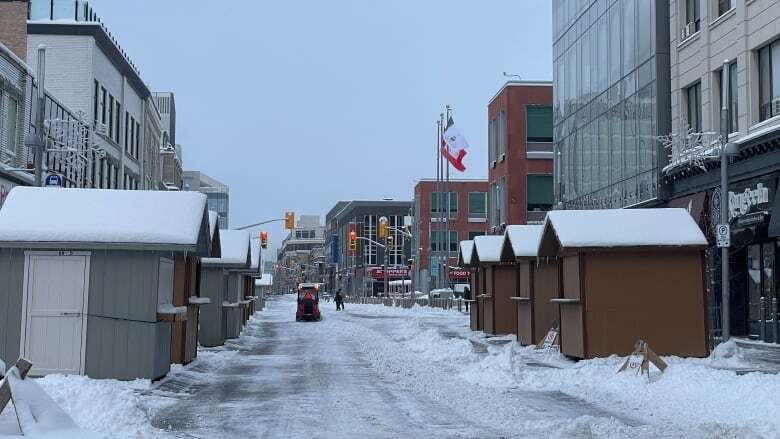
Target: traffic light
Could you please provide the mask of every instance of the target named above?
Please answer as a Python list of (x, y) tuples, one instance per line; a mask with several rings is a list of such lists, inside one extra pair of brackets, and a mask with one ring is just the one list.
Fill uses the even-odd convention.
[(261, 248), (263, 249), (267, 249), (268, 243), (268, 232), (264, 231), (261, 231), (260, 234)]
[(379, 220), (378, 235), (379, 238), (387, 238), (389, 234), (388, 220), (387, 217), (382, 216)]
[(349, 232), (349, 250), (352, 251), (356, 251), (357, 247), (357, 235), (355, 231), (354, 230)]
[(286, 212), (285, 215), (284, 219), (285, 225), (285, 229), (289, 230), (293, 230), (295, 227), (295, 213), (293, 212)]

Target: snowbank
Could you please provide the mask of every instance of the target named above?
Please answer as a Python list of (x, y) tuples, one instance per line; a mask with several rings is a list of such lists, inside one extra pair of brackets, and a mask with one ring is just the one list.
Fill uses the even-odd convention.
[[(358, 329), (344, 328), (345, 336), (353, 337), (364, 353), (378, 369), (392, 371), (399, 385), (434, 399), (447, 399), (454, 405), (474, 410), (476, 415), (511, 431), (518, 431), (517, 417), (533, 419), (534, 411), (545, 410), (545, 401), (563, 402), (605, 412), (598, 419), (575, 412), (569, 424), (547, 425), (549, 432), (539, 428), (545, 423), (529, 421), (528, 432), (537, 431), (545, 437), (780, 437), (780, 397), (780, 376), (757, 373), (738, 375), (733, 371), (717, 369), (725, 365), (739, 365), (741, 361), (726, 344), (707, 359), (663, 358), (670, 365), (664, 374), (654, 370), (649, 380), (632, 372), (616, 373), (625, 358), (616, 357), (573, 362), (556, 353), (539, 352), (532, 347), (520, 347), (511, 337), (489, 338), (469, 330), (466, 316), (456, 312), (419, 307), (404, 309), (370, 305), (352, 305), (347, 312), (383, 316), (403, 316), (403, 324), (391, 326), (389, 333), (371, 332), (362, 327)], [(532, 408), (523, 408), (521, 404), (498, 404), (489, 398), (529, 393), (539, 404)]]

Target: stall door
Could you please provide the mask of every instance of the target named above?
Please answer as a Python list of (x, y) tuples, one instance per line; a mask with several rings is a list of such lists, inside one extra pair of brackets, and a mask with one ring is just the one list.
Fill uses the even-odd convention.
[(778, 342), (778, 301), (776, 296), (774, 271), (775, 265), (775, 243), (770, 243), (752, 245), (748, 247), (748, 326), (749, 337), (768, 342)]
[(23, 320), (22, 355), (33, 362), (33, 375), (43, 375), (55, 373), (70, 374), (82, 374), (84, 366), (84, 355), (86, 332), (86, 309), (87, 305), (89, 254), (75, 254), (70, 253), (29, 253), (26, 262), (25, 314)]
[(560, 329), (561, 337), (561, 351), (566, 355), (578, 358), (585, 358), (584, 321), (581, 293), (580, 260), (579, 256), (568, 256), (563, 258), (562, 265), (562, 290), (563, 298), (560, 302), (561, 325)]

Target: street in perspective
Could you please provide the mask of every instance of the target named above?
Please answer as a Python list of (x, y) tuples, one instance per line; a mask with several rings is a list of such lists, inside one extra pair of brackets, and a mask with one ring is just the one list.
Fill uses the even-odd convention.
[(0, 0), (0, 439), (437, 438), (780, 438), (780, 66), (780, 0), (532, 0), (318, 1)]

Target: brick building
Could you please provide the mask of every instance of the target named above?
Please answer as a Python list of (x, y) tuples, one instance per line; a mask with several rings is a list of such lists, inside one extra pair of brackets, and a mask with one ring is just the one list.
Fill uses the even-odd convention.
[(554, 200), (553, 181), (553, 114), (552, 110), (553, 92), (552, 82), (508, 81), (491, 100), (488, 107), (489, 129), (488, 143), (489, 157), (488, 219), (491, 233), (500, 233), (505, 225), (512, 224), (538, 223), (543, 221), (545, 213), (552, 208)]
[[(456, 276), (464, 271), (451, 270), (448, 280), (444, 270), (444, 261), (448, 261), (448, 266), (455, 266), (457, 262), (457, 247), (459, 242), (487, 232), (487, 204), (488, 184), (487, 180), (451, 180), (441, 193), (437, 191), (436, 180), (421, 180), (414, 188), (413, 252), (413, 280), (414, 288), (426, 293), (433, 288), (442, 288), (466, 279)], [(442, 195), (449, 192), (449, 196)]]
[(27, 19), (29, 0), (0, 0), (0, 41), (14, 53), (21, 61), (26, 61), (27, 53)]

